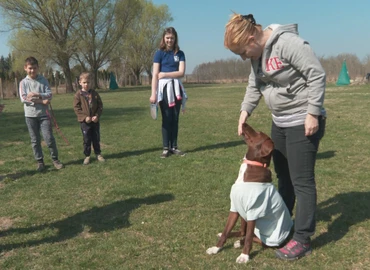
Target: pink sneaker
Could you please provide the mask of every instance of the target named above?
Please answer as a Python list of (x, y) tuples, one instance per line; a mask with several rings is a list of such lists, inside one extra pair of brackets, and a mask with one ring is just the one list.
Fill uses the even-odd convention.
[(303, 244), (292, 239), (282, 248), (279, 249), (275, 251), (276, 257), (285, 260), (296, 260), (302, 257), (310, 255), (312, 252), (311, 246), (309, 243), (305, 244)]

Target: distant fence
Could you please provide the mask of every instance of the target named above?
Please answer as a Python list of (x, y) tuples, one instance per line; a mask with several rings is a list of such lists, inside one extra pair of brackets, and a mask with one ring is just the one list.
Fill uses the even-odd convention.
[[(188, 75), (190, 74), (183, 76), (182, 81), (184, 83), (193, 83), (197, 84), (214, 83), (230, 83), (247, 82), (248, 76), (244, 78), (234, 79), (203, 79), (202, 77), (194, 75)], [(151, 85), (151, 81), (150, 81), (148, 76), (141, 76), (140, 79), (140, 85)], [(122, 84), (122, 86), (129, 86), (134, 85), (131, 83), (135, 80), (130, 80), (131, 76), (128, 76), (125, 83)]]
[[(17, 78), (14, 79), (14, 81), (6, 81), (0, 78), (0, 99), (14, 98), (19, 97), (19, 82)], [(222, 84), (233, 83), (246, 83), (248, 82), (247, 78), (241, 79), (223, 79), (205, 80), (197, 76), (193, 75), (185, 75), (183, 79), (182, 78), (183, 83), (193, 84), (201, 84), (218, 83)], [(132, 76), (127, 76), (126, 80), (118, 82), (119, 87), (134, 86), (135, 81)], [(64, 84), (57, 86), (52, 86), (51, 89), (54, 94), (66, 94), (66, 88)], [(369, 78), (363, 77), (358, 77), (351, 79), (351, 83), (356, 84), (361, 84), (370, 83)], [(148, 87), (152, 84), (148, 76), (141, 76), (138, 85), (147, 85)], [(109, 89), (109, 81), (103, 80), (99, 80), (99, 85), (101, 89)], [(335, 77), (327, 78), (327, 82), (335, 83), (338, 79)], [(77, 85), (75, 82), (74, 85), (75, 90), (77, 89)]]

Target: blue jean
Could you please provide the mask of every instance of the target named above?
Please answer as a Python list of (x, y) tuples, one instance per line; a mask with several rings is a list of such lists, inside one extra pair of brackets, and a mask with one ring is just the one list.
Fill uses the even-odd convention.
[(293, 214), (293, 210), (296, 200), (297, 202), (295, 216), (295, 231), (292, 239), (304, 244), (310, 242), (310, 237), (315, 234), (316, 219), (315, 215), (316, 211), (317, 198), (315, 178), (315, 171), (314, 173), (317, 152), (320, 140), (324, 134), (325, 124), (324, 120), (320, 116), (319, 121), (319, 130), (314, 135), (306, 137), (305, 132), (304, 125), (292, 127), (284, 128), (277, 127), (273, 122), (272, 126), (271, 137), (274, 143), (275, 148), (273, 154), (274, 165), (278, 180), (278, 189), (291, 215)]
[(42, 162), (44, 157), (41, 145), (41, 138), (40, 131), (49, 150), (51, 157), (53, 161), (58, 160), (58, 152), (55, 139), (53, 135), (51, 122), (48, 116), (44, 116), (40, 117), (26, 117), (25, 119), (31, 139), (31, 143), (33, 151), (34, 157), (37, 161)]
[[(180, 109), (183, 101), (176, 99), (174, 107), (169, 107), (168, 104), (167, 89), (167, 85), (163, 90), (163, 100), (159, 102), (162, 118), (162, 130), (163, 148), (166, 149), (173, 148), (177, 148), (178, 144), (177, 143), (178, 134), (179, 122)], [(182, 90), (180, 95), (183, 96)], [(175, 94), (174, 92), (174, 96), (176, 96)], [(171, 90), (174, 91), (174, 89)]]

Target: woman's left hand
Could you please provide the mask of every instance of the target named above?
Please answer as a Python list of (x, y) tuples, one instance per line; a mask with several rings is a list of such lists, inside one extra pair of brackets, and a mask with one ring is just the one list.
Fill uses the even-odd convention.
[(319, 129), (318, 116), (316, 115), (307, 114), (305, 121), (305, 136), (310, 136), (316, 133), (318, 130)]

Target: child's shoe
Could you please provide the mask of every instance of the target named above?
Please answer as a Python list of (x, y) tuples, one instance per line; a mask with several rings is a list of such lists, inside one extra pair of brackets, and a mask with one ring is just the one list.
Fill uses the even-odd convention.
[(38, 172), (41, 172), (45, 170), (45, 166), (43, 162), (38, 162), (37, 169)]
[(166, 158), (170, 156), (170, 153), (168, 149), (164, 149), (160, 157), (162, 158)]
[(64, 166), (59, 160), (54, 160), (53, 163), (54, 167), (58, 170), (62, 169)]
[(86, 156), (83, 162), (83, 165), (87, 165), (90, 164), (90, 156)]
[(180, 150), (177, 148), (172, 148), (171, 151), (172, 154), (180, 156), (185, 156), (185, 153)]
[(100, 154), (98, 155), (97, 156), (97, 160), (100, 162), (105, 162), (105, 161), (104, 157)]

